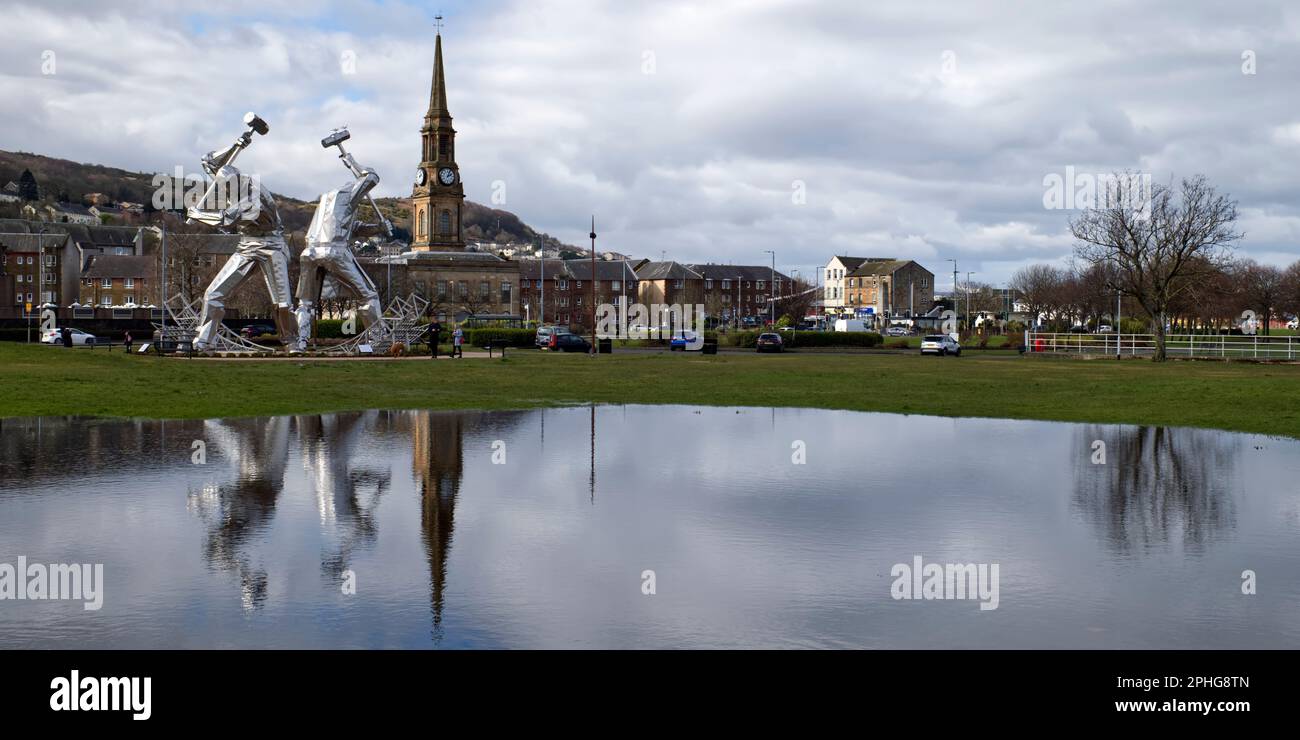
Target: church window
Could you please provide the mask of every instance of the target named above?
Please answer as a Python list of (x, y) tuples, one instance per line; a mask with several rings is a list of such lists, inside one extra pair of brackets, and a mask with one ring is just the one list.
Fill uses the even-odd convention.
[(440, 213), (439, 220), (439, 234), (442, 236), (451, 236), (451, 220), (450, 211), (444, 210)]

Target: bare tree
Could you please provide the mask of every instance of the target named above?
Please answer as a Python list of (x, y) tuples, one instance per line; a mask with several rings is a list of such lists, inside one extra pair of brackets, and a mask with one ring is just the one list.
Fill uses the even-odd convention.
[(1063, 302), (1061, 293), (1062, 281), (1062, 274), (1059, 269), (1047, 264), (1036, 264), (1021, 268), (1015, 272), (1007, 286), (1018, 294), (1029, 315), (1031, 325), (1036, 325), (1041, 315), (1046, 320), (1051, 320)]
[(1292, 316), (1300, 316), (1300, 260), (1288, 267), (1283, 273), (1283, 297), (1281, 308)]
[(1119, 197), (1101, 207), (1089, 209), (1070, 222), (1071, 233), (1078, 242), (1075, 255), (1091, 264), (1105, 264), (1115, 271), (1115, 287), (1133, 297), (1154, 322), (1156, 339), (1154, 362), (1167, 360), (1166, 335), (1171, 306), (1190, 288), (1227, 264), (1233, 243), (1242, 236), (1234, 229), (1237, 218), (1236, 202), (1216, 192), (1203, 175), (1183, 180), (1177, 194), (1172, 186), (1156, 185), (1145, 199), (1135, 192), (1136, 183), (1126, 175), (1117, 174)]
[(1285, 283), (1282, 271), (1274, 267), (1259, 264), (1253, 260), (1247, 259), (1236, 264), (1233, 271), (1241, 288), (1241, 297), (1245, 306), (1257, 312), (1263, 321), (1264, 334), (1269, 335), (1271, 320), (1283, 310), (1281, 305), (1285, 300)]

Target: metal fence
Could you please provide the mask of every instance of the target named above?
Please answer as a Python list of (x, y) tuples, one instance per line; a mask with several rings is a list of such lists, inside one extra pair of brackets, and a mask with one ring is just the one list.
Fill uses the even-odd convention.
[[(1276, 335), (1203, 335), (1171, 334), (1166, 336), (1166, 353), (1171, 357), (1279, 360), (1300, 360), (1300, 337)], [(1026, 332), (1026, 352), (1123, 356), (1149, 356), (1155, 354), (1156, 338), (1154, 334), (1087, 334)]]

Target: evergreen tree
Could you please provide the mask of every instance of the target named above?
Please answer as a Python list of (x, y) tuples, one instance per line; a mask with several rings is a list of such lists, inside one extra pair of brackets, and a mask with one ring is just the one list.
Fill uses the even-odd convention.
[(35, 201), (39, 199), (39, 188), (35, 178), (30, 171), (25, 169), (19, 180), (19, 191), (22, 198), (27, 201)]

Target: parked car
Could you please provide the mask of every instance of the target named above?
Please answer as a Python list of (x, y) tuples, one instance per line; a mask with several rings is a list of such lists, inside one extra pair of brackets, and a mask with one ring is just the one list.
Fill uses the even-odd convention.
[(552, 333), (549, 348), (551, 351), (574, 352), (589, 352), (591, 345), (587, 340), (580, 336), (569, 332), (566, 330), (561, 333)]
[(891, 326), (886, 329), (886, 335), (893, 337), (905, 337), (910, 335), (910, 332), (907, 327), (901, 326)]
[(761, 353), (766, 351), (775, 352), (783, 352), (783, 338), (777, 333), (768, 332), (759, 335), (756, 341), (756, 351)]
[(1300, 329), (1300, 317), (1292, 318), (1286, 325), (1287, 329), (1295, 330)]
[(669, 344), (670, 351), (684, 351), (695, 348), (691, 346), (696, 340), (696, 332), (689, 330), (684, 330), (671, 337)]
[[(73, 345), (94, 345), (97, 340), (95, 336), (75, 328), (70, 328)], [(46, 332), (40, 337), (40, 342), (48, 344), (59, 344), (62, 342), (61, 329), (54, 329)]]
[(277, 330), (274, 326), (266, 324), (251, 324), (244, 327), (240, 330), (240, 334), (245, 338), (250, 339), (258, 337), (266, 334), (273, 335), (277, 334)]
[(920, 353), (923, 354), (936, 354), (942, 356), (949, 354), (956, 356), (960, 356), (961, 352), (960, 344), (949, 335), (927, 335), (922, 338)]
[(1113, 333), (1114, 329), (1111, 325), (1107, 325), (1103, 324), (1098, 327), (1097, 332), (1100, 333)]
[(535, 345), (539, 348), (550, 348), (552, 345), (552, 338), (557, 335), (562, 334), (571, 334), (570, 330), (566, 327), (554, 326), (539, 326), (535, 336)]

